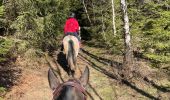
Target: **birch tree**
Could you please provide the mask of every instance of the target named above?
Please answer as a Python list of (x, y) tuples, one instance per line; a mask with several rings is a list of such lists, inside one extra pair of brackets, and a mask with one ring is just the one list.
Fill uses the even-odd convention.
[(114, 4), (114, 0), (110, 0), (112, 1), (112, 20), (113, 26), (113, 30), (114, 36), (116, 34), (116, 30), (115, 21), (115, 15)]
[(121, 9), (123, 13), (123, 16), (122, 16), (124, 24), (124, 41), (125, 49), (124, 58), (123, 62), (124, 68), (126, 71), (130, 71), (130, 70), (132, 63), (132, 57), (131, 42), (130, 43), (131, 39), (129, 28), (129, 20), (127, 10), (126, 0), (121, 0)]

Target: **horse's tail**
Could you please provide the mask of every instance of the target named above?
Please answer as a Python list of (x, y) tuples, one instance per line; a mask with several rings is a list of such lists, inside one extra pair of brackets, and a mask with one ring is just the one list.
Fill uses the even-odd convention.
[(68, 46), (69, 44), (68, 49), (68, 57), (70, 65), (72, 62), (75, 66), (76, 64), (76, 54), (74, 48), (74, 42), (71, 40), (69, 40)]

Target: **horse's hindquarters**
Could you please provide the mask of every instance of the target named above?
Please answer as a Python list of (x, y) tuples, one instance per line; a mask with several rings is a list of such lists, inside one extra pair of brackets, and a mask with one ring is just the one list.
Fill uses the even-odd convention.
[(76, 54), (76, 58), (78, 55), (80, 46), (79, 43), (78, 39), (74, 36), (71, 36), (71, 40), (72, 40), (74, 44), (74, 49)]
[(69, 36), (65, 36), (63, 40), (64, 51), (66, 55), (67, 63), (68, 61), (68, 66), (69, 66), (71, 70), (75, 71), (76, 67), (76, 60), (78, 55), (79, 49), (79, 43), (78, 39), (74, 36), (68, 35)]
[(73, 47), (76, 54), (76, 58), (78, 55), (80, 46), (79, 43), (78, 39), (74, 36), (68, 35), (69, 36), (65, 36), (63, 40), (64, 51), (66, 55), (68, 54), (68, 50), (69, 46), (68, 48), (69, 42), (71, 39), (73, 42)]

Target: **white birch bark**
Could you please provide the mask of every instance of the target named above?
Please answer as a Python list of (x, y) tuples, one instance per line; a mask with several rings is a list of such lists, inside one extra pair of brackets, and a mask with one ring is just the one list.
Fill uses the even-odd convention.
[(116, 30), (115, 19), (115, 15), (114, 4), (114, 0), (110, 0), (112, 1), (112, 18), (113, 30), (113, 34), (116, 35)]
[(124, 63), (125, 68), (126, 67), (130, 67), (130, 66), (132, 63), (132, 56), (131, 45), (131, 41), (130, 43), (131, 39), (129, 28), (129, 22), (127, 10), (126, 0), (121, 0), (121, 7), (123, 14), (124, 28), (124, 36), (125, 48)]

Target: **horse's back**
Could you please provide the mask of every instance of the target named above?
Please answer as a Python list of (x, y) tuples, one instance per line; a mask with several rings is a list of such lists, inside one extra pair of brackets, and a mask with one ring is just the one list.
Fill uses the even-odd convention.
[(79, 49), (80, 48), (78, 39), (74, 36), (70, 35), (68, 35), (64, 37), (63, 42), (64, 48), (66, 53), (68, 50), (69, 41), (72, 41), (73, 42), (73, 46), (76, 53), (76, 57), (78, 55)]
[(71, 40), (73, 41), (75, 45), (79, 44), (79, 42), (77, 38), (77, 37), (70, 35), (68, 35), (64, 37), (63, 42), (67, 42)]

